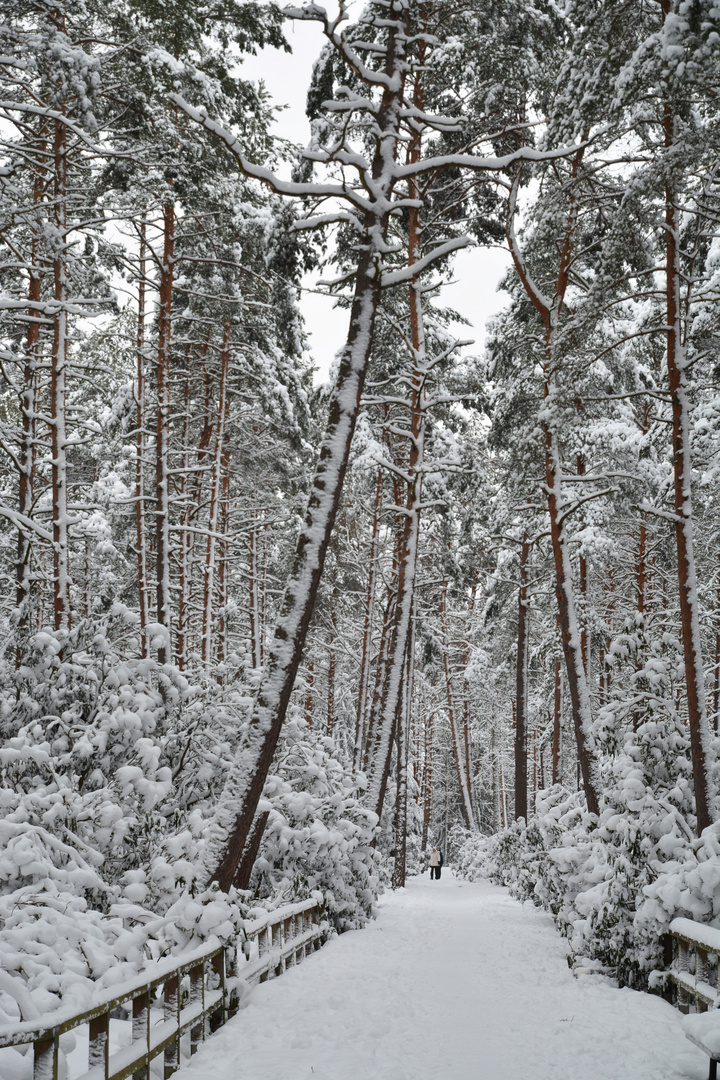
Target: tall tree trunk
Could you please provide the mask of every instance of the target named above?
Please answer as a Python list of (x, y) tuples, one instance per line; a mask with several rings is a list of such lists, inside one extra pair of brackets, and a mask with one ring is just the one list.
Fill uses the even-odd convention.
[[(511, 254), (521, 282), (542, 320), (545, 332), (544, 353), (544, 405), (543, 414), (545, 489), (549, 516), (561, 637), (566, 668), (579, 762), (588, 810), (599, 815), (601, 780), (593, 739), (591, 702), (583, 655), (582, 641), (578, 623), (570, 556), (565, 526), (566, 498), (564, 490), (559, 440), (553, 415), (557, 390), (555, 367), (557, 362), (556, 351), (560, 317), (569, 279), (577, 219), (577, 203), (572, 199), (565, 225), (565, 234), (561, 248), (554, 298), (550, 306), (529, 275), (515, 234), (514, 221), (520, 176), (519, 170), (512, 184), (506, 223), (506, 233)], [(571, 175), (575, 180), (582, 160), (582, 150), (573, 159)]]
[[(425, 416), (425, 391), (428, 375), (422, 295), (420, 275), (416, 273), (411, 280), (409, 294), (410, 333), (412, 356), (408, 467), (407, 473), (409, 480), (398, 564), (397, 597), (389, 651), (388, 663), (382, 694), (382, 708), (369, 780), (368, 799), (370, 805), (381, 819), (391, 758), (393, 735), (399, 724), (399, 714), (402, 707), (402, 681), (412, 621), (421, 523), (422, 469), (424, 458)], [(408, 266), (413, 267), (420, 261), (422, 253), (420, 208), (416, 204), (408, 210)], [(420, 42), (418, 59), (420, 73), (416, 75), (413, 102), (417, 109), (423, 110), (422, 79), (422, 64), (425, 46)], [(422, 150), (421, 133), (417, 133), (408, 145), (407, 162), (412, 164), (420, 161)], [(420, 193), (417, 183), (412, 180), (408, 186), (410, 199), (419, 200)]]
[[(260, 574), (258, 554), (258, 530), (253, 525), (248, 534), (248, 554), (249, 570), (248, 593), (251, 658), (252, 668), (259, 669), (262, 663), (261, 654), (260, 581)], [(254, 521), (257, 516), (253, 513)]]
[(428, 712), (424, 718), (424, 745), (423, 768), (423, 818), (421, 842), (421, 850), (424, 854), (427, 848), (428, 836), (432, 805), (433, 761), (433, 712)]
[(449, 638), (447, 612), (447, 582), (442, 586), (441, 597), (441, 618), (443, 630), (443, 662), (446, 690), (448, 717), (452, 741), (453, 754), (461, 797), (461, 810), (465, 827), (469, 830), (474, 828), (474, 818), (460, 750), (457, 727), (457, 721), (452, 690), (452, 678), (449, 659)]
[(561, 773), (562, 701), (561, 662), (558, 657), (554, 663), (554, 700), (553, 723), (552, 764), (552, 784), (560, 783)]
[[(683, 338), (681, 308), (681, 275), (675, 193), (670, 186), (665, 186), (665, 205), (667, 366), (672, 405), (672, 435), (675, 523), (682, 636), (698, 836), (711, 824), (710, 801), (712, 790), (709, 768), (711, 757), (709, 725), (707, 721), (693, 534), (691, 435), (691, 406), (688, 395), (687, 376), (688, 359)], [(674, 111), (667, 101), (664, 107), (664, 126), (665, 146), (669, 151), (674, 145)], [(662, 0), (664, 15), (670, 12), (670, 0)]]
[(337, 638), (337, 616), (334, 607), (331, 611), (331, 641), (329, 642), (328, 659), (327, 690), (327, 712), (326, 735), (331, 738), (334, 732), (335, 716), (335, 690), (336, 668), (336, 655), (335, 646)]
[(227, 320), (224, 327), (219, 382), (217, 426), (215, 440), (215, 451), (211, 476), (210, 500), (203, 587), (202, 662), (207, 671), (211, 665), (213, 660), (213, 616), (216, 587), (216, 563), (222, 490), (223, 464), (228, 408), (228, 386), (230, 359), (230, 324)]
[(376, 663), (373, 695), (368, 717), (365, 742), (363, 766), (365, 773), (369, 772), (377, 750), (383, 704), (383, 696), (386, 675), (390, 654), (397, 596), (395, 591), (388, 588), (387, 602), (385, 606), (381, 636)]
[(305, 708), (305, 720), (310, 730), (313, 728), (313, 706), (314, 698), (313, 694), (314, 686), (314, 662), (310, 660), (307, 665), (306, 687)]
[(51, 366), (50, 409), (52, 468), (53, 567), (54, 622), (55, 630), (70, 628), (70, 565), (67, 473), (66, 392), (68, 314), (66, 201), (67, 195), (67, 127), (59, 120), (54, 123), (54, 158), (55, 200), (54, 217), (57, 230), (56, 242), (58, 246), (53, 258), (54, 296), (57, 306), (54, 322)]
[(173, 286), (175, 213), (171, 193), (163, 206), (163, 257), (160, 278), (157, 383), (156, 447), (156, 556), (157, 578), (157, 621), (166, 631), (157, 652), (158, 662), (164, 664), (170, 661), (171, 590), (170, 571), (169, 499), (170, 381), (170, 364)]
[(364, 214), (366, 244), (361, 248), (356, 271), (347, 342), (340, 354), (335, 384), (329, 403), (327, 422), (303, 527), (298, 538), (293, 567), (268, 653), (265, 672), (251, 716), (247, 741), (224, 790), (217, 818), (227, 837), (217, 854), (218, 864), (209, 867), (211, 880), (216, 879), (222, 889), (229, 890), (248, 840), (294, 685), (339, 504), (368, 364), (381, 285), (377, 264), (384, 256), (389, 219), (390, 198), (396, 181), (395, 161), (404, 100), (409, 11), (406, 7), (399, 22), (389, 20), (385, 70), (389, 78), (376, 115), (377, 138), (371, 171), (374, 185), (372, 200)]
[[(218, 560), (218, 596), (220, 607), (217, 641), (217, 662), (219, 666), (225, 663), (228, 653), (228, 626), (227, 609), (229, 594), (229, 570), (228, 566), (229, 550), (230, 506), (230, 449), (226, 446), (223, 453), (222, 466), (222, 487)], [(224, 682), (224, 675), (218, 673), (218, 682)]]
[[(22, 420), (19, 453), (18, 509), (21, 522), (31, 519), (33, 505), (36, 432), (36, 373), (41, 359), (40, 328), (41, 313), (38, 307), (42, 296), (41, 263), (41, 246), (39, 230), (34, 228), (31, 244), (31, 265), (29, 273), (28, 308), (29, 325), (27, 334), (20, 405)], [(16, 568), (16, 603), (18, 611), (18, 627), (27, 627), (31, 597), (31, 531), (21, 524), (18, 530)], [(33, 184), (33, 205), (36, 209), (43, 199), (44, 191), (43, 164), (47, 151), (48, 122), (44, 118), (40, 122), (37, 160)], [(22, 663), (22, 653), (19, 647), (15, 655), (17, 664)]]
[(143, 658), (148, 657), (148, 644), (146, 628), (148, 621), (148, 577), (145, 512), (145, 338), (146, 294), (146, 263), (147, 257), (146, 222), (144, 214), (140, 226), (140, 235), (136, 361), (137, 369), (136, 384), (135, 503), (136, 533), (141, 652)]
[(395, 818), (395, 853), (392, 880), (393, 889), (405, 887), (407, 860), (407, 824), (409, 749), (410, 745), (414, 666), (414, 619), (407, 645), (405, 676), (403, 682), (403, 700), (398, 719), (397, 734), (397, 784)]
[(524, 534), (520, 551), (520, 578), (518, 602), (518, 632), (517, 636), (515, 734), (515, 819), (528, 819), (527, 774), (527, 712), (529, 637), (529, 608), (528, 587), (530, 544), (526, 533)]
[(179, 587), (178, 591), (176, 652), (178, 668), (183, 671), (187, 668), (189, 646), (191, 593), (192, 589), (192, 569), (191, 562), (193, 547), (190, 522), (196, 508), (191, 497), (192, 483), (189, 472), (190, 460), (191, 421), (190, 411), (191, 405), (190, 378), (192, 362), (192, 352), (188, 348), (184, 385), (184, 408), (183, 412), (181, 457), (182, 465), (181, 473), (178, 479), (178, 497), (182, 512), (178, 564)]
[(353, 757), (353, 771), (357, 772), (363, 759), (367, 706), (370, 683), (372, 640), (374, 621), (380, 512), (382, 503), (383, 477), (382, 470), (378, 468), (369, 557), (368, 583), (365, 610), (356, 720), (355, 739)]
[[(588, 600), (588, 574), (587, 559), (581, 553), (578, 560), (579, 564), (579, 583), (581, 627), (581, 649), (585, 674), (587, 679), (589, 676), (589, 666), (590, 662), (588, 625), (589, 621)], [(586, 474), (586, 463), (583, 455), (578, 453), (576, 462), (577, 474), (579, 476)]]

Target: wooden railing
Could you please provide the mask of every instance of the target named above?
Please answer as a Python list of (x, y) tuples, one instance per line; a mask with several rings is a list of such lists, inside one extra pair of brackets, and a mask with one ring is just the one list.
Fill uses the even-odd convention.
[(720, 929), (679, 917), (672, 922), (666, 940), (667, 989), (671, 999), (684, 1014), (693, 1009), (697, 1012), (704, 1012), (715, 1007), (720, 999)]
[[(136, 981), (99, 995), (94, 1005), (80, 1014), (61, 1009), (51, 1015), (52, 1026), (36, 1021), (0, 1026), (0, 1048), (34, 1044), (33, 1080), (59, 1080), (61, 1036), (84, 1026), (88, 1028), (88, 1067), (72, 1080), (150, 1080), (150, 1063), (163, 1054), (163, 1075), (166, 1080), (179, 1068), (182, 1059), (195, 1054), (199, 1044), (238, 1010), (241, 988), (279, 974), (322, 945), (329, 931), (320, 906), (314, 899), (273, 910), (259, 920), (245, 925), (245, 940), (228, 947), (211, 943), (180, 958), (174, 957), (159, 962), (152, 968), (152, 977), (139, 977)], [(127, 1046), (113, 1046), (116, 1024), (123, 1019)]]

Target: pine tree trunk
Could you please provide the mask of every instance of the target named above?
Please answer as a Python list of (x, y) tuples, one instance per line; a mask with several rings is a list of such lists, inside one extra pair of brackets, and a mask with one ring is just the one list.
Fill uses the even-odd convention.
[(136, 416), (135, 477), (135, 506), (139, 611), (140, 621), (141, 655), (144, 659), (148, 655), (147, 625), (149, 609), (145, 511), (145, 329), (146, 303), (146, 263), (147, 253), (145, 216), (143, 215), (140, 227), (137, 333)]
[(216, 559), (218, 544), (219, 520), (222, 491), (223, 465), (228, 408), (228, 386), (230, 359), (230, 324), (226, 321), (224, 328), (222, 348), (218, 400), (217, 428), (215, 439), (215, 452), (212, 468), (209, 512), (203, 587), (202, 662), (207, 671), (213, 662), (213, 609), (216, 587)]
[(67, 127), (60, 121), (54, 121), (54, 155), (55, 205), (54, 214), (58, 248), (53, 259), (54, 295), (57, 305), (54, 323), (51, 363), (50, 410), (51, 428), (52, 484), (54, 625), (56, 630), (70, 628), (70, 568), (67, 469), (66, 394), (67, 342), (68, 324), (67, 302), (68, 296), (66, 251), (67, 141)]
[(314, 699), (313, 695), (314, 683), (314, 662), (310, 660), (307, 665), (306, 687), (305, 706), (305, 720), (309, 729), (313, 729), (313, 703)]
[[(397, 596), (388, 657), (388, 663), (382, 693), (382, 705), (369, 779), (368, 796), (369, 804), (381, 819), (391, 758), (393, 736), (400, 723), (400, 712), (402, 708), (402, 683), (411, 628), (421, 524), (422, 470), (424, 459), (425, 416), (424, 400), (427, 377), (425, 331), (420, 276), (416, 275), (411, 280), (409, 294), (410, 336), (413, 354), (412, 363), (410, 415), (410, 436), (407, 473), (410, 478), (408, 488), (398, 563)], [(408, 212), (408, 267), (414, 267), (422, 256), (420, 208), (414, 205)], [(409, 145), (407, 159), (410, 164), (419, 161), (422, 153), (421, 135), (417, 134)], [(416, 79), (413, 101), (416, 108), (423, 109), (422, 78), (420, 74)], [(420, 193), (415, 182), (409, 184), (410, 199), (418, 199)], [(424, 54), (421, 44), (419, 62)]]
[[(218, 561), (218, 593), (220, 608), (218, 623), (217, 650), (217, 662), (219, 666), (225, 663), (228, 653), (228, 628), (227, 607), (229, 595), (229, 570), (228, 563), (229, 553), (230, 503), (230, 450), (226, 445), (222, 461), (222, 488)], [(218, 673), (218, 683), (224, 682), (224, 675)]]
[(528, 587), (530, 546), (527, 534), (524, 534), (520, 552), (520, 580), (518, 602), (518, 632), (517, 637), (515, 731), (515, 819), (528, 819), (527, 774), (527, 691), (529, 640), (529, 610)]
[(558, 441), (555, 431), (546, 423), (545, 428), (545, 474), (556, 582), (556, 591), (562, 643), (566, 666), (568, 685), (576, 738), (578, 758), (588, 809), (592, 814), (599, 814), (601, 783), (592, 734), (592, 717), (589, 688), (585, 671), (581, 637), (575, 608), (570, 556), (562, 513), (564, 506), (564, 498)]
[(432, 805), (433, 761), (433, 712), (428, 712), (424, 718), (424, 749), (423, 772), (423, 818), (421, 844), (421, 852), (425, 852), (427, 848), (428, 836)]
[(335, 722), (335, 695), (336, 661), (335, 645), (337, 637), (337, 617), (334, 607), (331, 611), (331, 641), (329, 642), (328, 657), (327, 692), (327, 712), (326, 735), (332, 738)]
[(389, 201), (396, 181), (395, 162), (402, 115), (407, 67), (406, 54), (410, 9), (405, 7), (398, 22), (389, 19), (385, 69), (388, 79), (376, 116), (377, 136), (372, 166), (373, 194), (364, 219), (365, 239), (358, 259), (347, 341), (339, 356), (335, 385), (329, 401), (328, 416), (303, 527), (300, 532), (292, 570), (268, 653), (265, 672), (253, 709), (247, 740), (223, 793), (218, 819), (227, 836), (220, 850), (217, 865), (210, 868), (210, 876), (225, 890), (230, 889), (245, 850), (293, 689), (340, 500), (369, 360), (381, 285), (376, 262), (384, 256), (389, 220)]
[[(28, 306), (29, 325), (27, 335), (20, 406), (22, 418), (19, 454), (18, 510), (21, 521), (30, 519), (33, 507), (36, 430), (36, 373), (41, 360), (40, 327), (41, 314), (37, 306), (41, 302), (42, 286), (40, 265), (41, 247), (38, 230), (34, 228), (31, 244), (31, 266), (29, 271)], [(18, 627), (28, 626), (31, 595), (31, 532), (22, 525), (18, 528), (16, 570), (16, 599)], [(40, 123), (37, 160), (33, 185), (33, 206), (37, 209), (43, 198), (44, 189), (42, 164), (47, 152), (48, 122), (43, 118)], [(16, 661), (19, 665), (23, 659), (19, 647), (16, 654)]]
[(248, 594), (251, 659), (252, 667), (257, 669), (261, 666), (260, 599), (259, 565), (258, 554), (258, 530), (254, 527), (248, 532), (248, 553), (249, 571)]
[(446, 690), (448, 719), (451, 733), (453, 753), (461, 797), (461, 810), (465, 827), (469, 830), (474, 828), (474, 819), (459, 745), (456, 716), (452, 691), (452, 680), (449, 659), (449, 640), (447, 614), (447, 581), (441, 590), (441, 616), (443, 632), (443, 662)]
[(556, 659), (554, 665), (554, 701), (553, 724), (552, 763), (552, 784), (560, 783), (561, 773), (561, 743), (562, 721), (562, 698), (561, 665), (560, 659)]
[(403, 682), (403, 700), (400, 712), (397, 733), (397, 782), (395, 824), (395, 853), (392, 880), (393, 889), (405, 887), (407, 860), (407, 827), (409, 754), (414, 667), (414, 620), (407, 646), (405, 676)]
[[(693, 532), (691, 436), (692, 412), (687, 383), (687, 356), (683, 339), (680, 293), (682, 276), (680, 266), (675, 192), (667, 185), (665, 191), (666, 297), (667, 335), (666, 359), (672, 404), (672, 432), (675, 526), (683, 649), (698, 836), (712, 824), (710, 801), (712, 788), (709, 770), (711, 757), (709, 725), (707, 721)], [(674, 113), (667, 102), (664, 109), (665, 146), (669, 149), (674, 145)], [(663, 0), (663, 12), (670, 11), (668, 0)]]
[(191, 497), (192, 484), (189, 473), (190, 457), (191, 423), (190, 409), (191, 405), (190, 376), (193, 356), (188, 347), (184, 385), (184, 400), (181, 455), (182, 465), (181, 473), (178, 479), (178, 498), (182, 511), (178, 563), (178, 592), (176, 648), (178, 668), (185, 672), (188, 662), (192, 571), (191, 562), (193, 547), (190, 525), (191, 519), (196, 510)]
[[(506, 233), (511, 254), (521, 282), (542, 320), (545, 333), (544, 378), (544, 408), (543, 413), (545, 489), (549, 515), (561, 638), (565, 660), (579, 762), (588, 810), (599, 815), (601, 780), (593, 739), (591, 702), (585, 667), (565, 525), (566, 498), (563, 486), (560, 447), (553, 412), (557, 388), (555, 380), (555, 352), (561, 311), (568, 284), (577, 218), (577, 205), (573, 199), (568, 211), (560, 254), (553, 304), (550, 308), (529, 276), (515, 235), (514, 220), (520, 176), (518, 171), (513, 182), (508, 207)], [(571, 175), (575, 179), (582, 160), (582, 150), (574, 157)]]
[(382, 502), (383, 478), (382, 470), (378, 469), (369, 557), (368, 585), (365, 610), (357, 708), (355, 738), (353, 757), (353, 771), (358, 772), (364, 754), (366, 718), (370, 681), (372, 638), (374, 623), (375, 599), (377, 573), (378, 544), (380, 513)]
[(171, 590), (169, 516), (169, 449), (170, 427), (170, 370), (174, 253), (174, 240), (175, 218), (173, 202), (169, 196), (163, 208), (163, 257), (160, 280), (159, 301), (159, 322), (157, 382), (156, 447), (156, 556), (157, 578), (157, 621), (166, 631), (157, 652), (158, 662), (164, 664), (170, 661)]

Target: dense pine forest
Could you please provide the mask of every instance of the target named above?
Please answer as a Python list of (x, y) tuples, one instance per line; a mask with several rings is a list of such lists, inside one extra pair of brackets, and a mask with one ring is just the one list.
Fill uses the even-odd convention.
[[(134, 975), (149, 961), (210, 939), (229, 939), (252, 910), (319, 894), (337, 931), (363, 926), (379, 893), (423, 869), (433, 843), (465, 876), (487, 875), (551, 911), (574, 956), (641, 988), (662, 964), (661, 934), (675, 915), (720, 920), (720, 741), (720, 7), (710, 0), (388, 0), (284, 8), (241, 0), (0, 0), (0, 240), (0, 574), (0, 953), (0, 1021), (31, 1019)], [(244, 78), (243, 57), (287, 49), (293, 19), (315, 24), (318, 56), (306, 95), (311, 137), (305, 148), (273, 135), (274, 104), (264, 85)], [(489, 324), (483, 349), (457, 333), (463, 319), (444, 302), (456, 252), (471, 246), (508, 250), (507, 305)], [(301, 309), (306, 287), (330, 294), (347, 318), (328, 383), (317, 379)], [(478, 297), (496, 284), (478, 278)]]

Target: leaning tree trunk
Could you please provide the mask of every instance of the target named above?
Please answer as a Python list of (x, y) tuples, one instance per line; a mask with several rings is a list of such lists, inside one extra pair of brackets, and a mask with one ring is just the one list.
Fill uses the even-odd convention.
[(252, 827), (293, 688), (340, 499), (369, 358), (375, 316), (381, 290), (369, 250), (362, 253), (358, 268), (347, 343), (342, 353), (307, 511), (296, 549), (293, 568), (268, 653), (265, 673), (253, 709), (246, 746), (224, 792), (221, 825), (228, 832), (217, 863), (209, 874), (226, 891), (233, 885)]
[(292, 693), (341, 496), (369, 360), (381, 288), (379, 268), (385, 249), (389, 220), (390, 199), (397, 179), (395, 167), (404, 96), (409, 9), (403, 10), (401, 23), (389, 22), (385, 69), (388, 78), (376, 116), (377, 138), (372, 166), (374, 193), (364, 217), (365, 242), (358, 259), (347, 340), (339, 358), (336, 380), (329, 404), (328, 417), (305, 518), (297, 543), (293, 567), (266, 659), (265, 672), (252, 711), (246, 743), (223, 792), (218, 818), (225, 837), (210, 875), (226, 891), (236, 881), (242, 887), (243, 883), (236, 875), (251, 834), (258, 807)]

